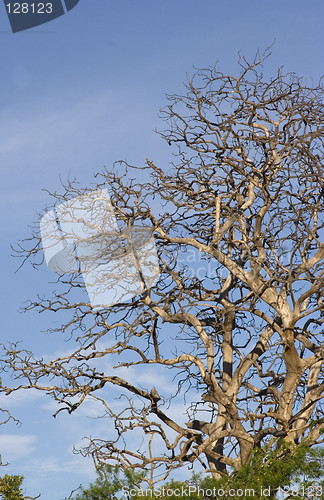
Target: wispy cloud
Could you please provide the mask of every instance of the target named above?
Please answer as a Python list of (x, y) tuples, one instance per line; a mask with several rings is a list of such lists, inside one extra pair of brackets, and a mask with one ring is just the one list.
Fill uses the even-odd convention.
[(9, 462), (27, 457), (27, 456), (32, 454), (36, 449), (38, 438), (34, 435), (26, 435), (18, 434), (20, 435), (10, 434), (2, 434), (0, 438), (1, 444), (1, 453), (4, 461)]
[(0, 154), (4, 160), (1, 166), (2, 173), (9, 171), (14, 163), (17, 169), (25, 167), (16, 160), (28, 161), (28, 167), (29, 173), (35, 171), (44, 173), (50, 168), (67, 171), (67, 158), (75, 157), (76, 161), (83, 162), (97, 157), (98, 152), (104, 153), (115, 150), (116, 143), (125, 144), (125, 136), (128, 144), (133, 144), (140, 133), (141, 126), (148, 123), (144, 116), (153, 112), (149, 107), (140, 106), (130, 90), (126, 99), (123, 91), (104, 90), (83, 98), (66, 95), (64, 97), (43, 99), (41, 106), (33, 101), (26, 103), (23, 109), (11, 109), (3, 114), (0, 126)]
[[(55, 155), (60, 153), (60, 146), (65, 144), (74, 145), (81, 142), (85, 134), (91, 133), (88, 143), (95, 137), (103, 126), (103, 119), (105, 119), (106, 129), (109, 125), (109, 115), (116, 97), (109, 92), (105, 92), (96, 96), (92, 96), (71, 104), (63, 101), (58, 103), (51, 101), (38, 108), (35, 114), (35, 108), (28, 107), (17, 114), (11, 112), (1, 123), (1, 131), (0, 154), (4, 154), (30, 151), (35, 156), (46, 155), (46, 162), (50, 161), (50, 153)], [(98, 126), (93, 130), (94, 122)]]
[(13, 409), (23, 407), (30, 404), (34, 405), (45, 399), (45, 394), (41, 393), (41, 392), (34, 389), (29, 389), (27, 390), (22, 390), (18, 392), (14, 392), (7, 396), (2, 393), (0, 395), (0, 407), (5, 408), (10, 410)]
[(91, 460), (84, 459), (84, 458), (77, 455), (72, 456), (72, 458), (68, 460), (62, 460), (57, 456), (48, 456), (41, 459), (34, 458), (28, 462), (24, 468), (27, 472), (37, 472), (38, 476), (48, 477), (49, 474), (54, 474), (58, 472), (73, 473), (81, 473), (90, 478), (93, 474), (93, 464)]

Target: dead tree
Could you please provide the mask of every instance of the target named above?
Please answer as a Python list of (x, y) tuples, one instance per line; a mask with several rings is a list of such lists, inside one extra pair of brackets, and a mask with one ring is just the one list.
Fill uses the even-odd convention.
[[(265, 79), (261, 72), (263, 58), (258, 56), (251, 64), (242, 57), (237, 77), (224, 74), (216, 67), (199, 70), (187, 84), (185, 94), (168, 96), (168, 106), (160, 112), (168, 125), (161, 135), (173, 149), (174, 160), (169, 171), (149, 160), (137, 167), (120, 162), (96, 176), (97, 190), (109, 184), (112, 206), (120, 227), (131, 227), (135, 224), (149, 226), (154, 234), (160, 266), (160, 279), (133, 299), (95, 311), (86, 299), (75, 302), (70, 298), (70, 290), (83, 286), (78, 274), (60, 276), (53, 298), (31, 301), (27, 308), (47, 312), (71, 311), (70, 320), (59, 329), (73, 332), (74, 353), (50, 362), (35, 359), (32, 354), (13, 345), (5, 346), (4, 366), (10, 366), (21, 385), (4, 388), (6, 393), (32, 387), (49, 392), (58, 403), (58, 411), (74, 412), (88, 397), (99, 400), (115, 426), (115, 436), (92, 438), (82, 453), (91, 454), (97, 462), (116, 461), (124, 468), (149, 469), (148, 483), (153, 484), (161, 466), (164, 479), (174, 468), (199, 463), (217, 478), (229, 467), (236, 470), (249, 461), (253, 450), (265, 444), (275, 444), (280, 438), (294, 444), (308, 441), (310, 445), (320, 442), (324, 424), (321, 398), (323, 391), (324, 253), (323, 89), (321, 84), (309, 86), (303, 79), (279, 70), (273, 78)], [(118, 374), (126, 367), (141, 367), (148, 370), (154, 366), (161, 370), (170, 370), (179, 378), (168, 395), (148, 381), (145, 387)], [(20, 246), (22, 254), (36, 265), (43, 263), (39, 233), (35, 232), (32, 247)], [(182, 422), (173, 411), (173, 397), (186, 393), (187, 423)], [(55, 194), (55, 201), (62, 202), (87, 192), (69, 184), (62, 195)], [(97, 368), (102, 358), (115, 359), (118, 354), (118, 362), (109, 374)], [(112, 387), (124, 396), (116, 411), (107, 387)], [(136, 448), (131, 444), (134, 432), (143, 434), (143, 446)]]

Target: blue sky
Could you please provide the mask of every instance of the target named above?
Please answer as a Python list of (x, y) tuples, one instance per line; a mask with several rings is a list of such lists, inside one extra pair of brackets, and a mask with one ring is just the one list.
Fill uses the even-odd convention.
[[(83, 186), (89, 186), (94, 173), (120, 159), (127, 159), (135, 164), (142, 164), (147, 157), (164, 166), (172, 159), (167, 145), (152, 130), (164, 126), (157, 117), (158, 110), (166, 104), (165, 94), (181, 92), (187, 74), (191, 75), (194, 67), (204, 67), (219, 61), (221, 69), (226, 72), (237, 72), (237, 52), (251, 58), (258, 48), (262, 50), (274, 42), (273, 54), (266, 64), (265, 72), (271, 74), (280, 66), (316, 81), (323, 71), (323, 22), (324, 6), (322, 0), (307, 2), (300, 0), (262, 2), (254, 0), (221, 2), (214, 0), (80, 0), (79, 4), (63, 17), (34, 29), (12, 34), (2, 2), (0, 6), (0, 43), (1, 91), (0, 95), (1, 241), (1, 337), (2, 341), (21, 340), (23, 345), (47, 356), (70, 349), (64, 340), (41, 333), (48, 325), (48, 320), (32, 313), (23, 315), (16, 312), (26, 299), (49, 290), (53, 275), (45, 266), (38, 272), (27, 266), (16, 274), (17, 260), (11, 257), (10, 245), (29, 235), (28, 225), (37, 220), (37, 213), (52, 202), (44, 189), (60, 189), (60, 179), (77, 178)], [(12, 424), (0, 427), (0, 451), (4, 462), (11, 462), (4, 472), (24, 474), (26, 487), (30, 494), (42, 493), (41, 499), (58, 500), (68, 496), (72, 488), (89, 482), (95, 476), (90, 462), (72, 453), (73, 444), (79, 444), (83, 436), (106, 430), (109, 423), (96, 420), (94, 406), (90, 403), (76, 415), (52, 418), (54, 403), (43, 395), (29, 392), (1, 400), (2, 406), (10, 409), (23, 422), (19, 428)]]

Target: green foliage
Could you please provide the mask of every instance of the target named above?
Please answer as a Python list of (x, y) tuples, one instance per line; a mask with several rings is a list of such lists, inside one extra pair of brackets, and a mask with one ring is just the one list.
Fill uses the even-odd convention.
[[(311, 429), (316, 427), (323, 423), (324, 423), (324, 417), (322, 418), (314, 419), (310, 420), (309, 424), (309, 428)], [(320, 429), (320, 434), (322, 434), (324, 433), (324, 429)]]
[[(200, 487), (205, 490), (208, 489), (224, 490), (225, 494), (221, 498), (226, 499), (231, 498), (236, 500), (243, 497), (240, 493), (238, 496), (226, 494), (230, 489), (237, 491), (241, 490), (249, 492), (255, 491), (255, 497), (260, 497), (262, 491), (266, 491), (265, 498), (273, 499), (277, 498), (277, 493), (280, 488), (288, 492), (294, 490), (293, 498), (304, 498), (304, 494), (305, 488), (315, 484), (323, 484), (323, 466), (324, 448), (311, 449), (308, 445), (301, 445), (295, 446), (280, 440), (274, 448), (255, 449), (251, 461), (234, 474), (224, 477), (218, 481), (212, 478), (206, 478), (201, 480)], [(248, 493), (246, 496), (253, 496)], [(297, 495), (299, 491), (301, 496)]]
[(158, 486), (151, 493), (139, 488), (146, 474), (129, 471), (121, 472), (120, 468), (105, 465), (97, 469), (98, 477), (95, 483), (84, 489), (78, 495), (74, 500), (110, 500), (123, 497), (132, 500), (148, 499), (152, 498), (174, 500), (207, 500), (211, 499), (216, 500), (251, 498), (267, 498), (271, 500), (276, 499), (279, 486), (283, 489), (285, 498), (307, 498), (305, 491), (309, 488), (317, 486), (315, 493), (311, 497), (318, 500), (324, 498), (320, 488), (324, 486), (323, 472), (324, 462), (324, 448), (310, 448), (307, 444), (295, 446), (280, 440), (271, 448), (256, 449), (249, 463), (233, 474), (225, 474), (222, 478), (217, 480), (210, 476), (204, 477), (200, 474), (194, 473), (188, 481), (179, 481), (173, 480)]
[(98, 476), (95, 482), (90, 484), (89, 488), (85, 489), (82, 488), (81, 492), (75, 497), (75, 500), (112, 500), (118, 492), (122, 491), (123, 487), (128, 490), (133, 488), (141, 483), (146, 473), (136, 473), (131, 470), (121, 472), (120, 468), (117, 466), (105, 465), (97, 468), (97, 472)]
[(23, 476), (19, 475), (9, 475), (5, 474), (0, 480), (0, 495), (3, 500), (24, 500), (23, 491), (21, 487), (23, 480)]
[(324, 499), (324, 447), (318, 447), (313, 449), (309, 449), (305, 455), (305, 459), (297, 471), (293, 476), (293, 480), (300, 488), (309, 489), (316, 483), (320, 488), (322, 492), (321, 499)]

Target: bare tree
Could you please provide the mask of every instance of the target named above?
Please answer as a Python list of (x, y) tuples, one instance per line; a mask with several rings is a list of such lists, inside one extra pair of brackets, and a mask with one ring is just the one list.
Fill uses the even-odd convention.
[[(74, 352), (48, 363), (13, 345), (6, 346), (5, 367), (10, 366), (21, 385), (4, 388), (7, 394), (19, 389), (33, 387), (50, 393), (58, 403), (58, 410), (74, 411), (88, 398), (99, 400), (114, 423), (115, 437), (91, 439), (83, 454), (92, 454), (96, 462), (116, 461), (124, 468), (140, 468), (149, 470), (148, 483), (153, 484), (159, 472), (164, 479), (174, 469), (187, 464), (199, 463), (217, 479), (229, 467), (237, 470), (249, 461), (253, 450), (265, 443), (274, 444), (281, 438), (293, 445), (306, 441), (311, 445), (320, 442), (324, 424), (320, 401), (323, 389), (324, 255), (323, 96), (322, 84), (308, 86), (303, 79), (279, 70), (275, 77), (265, 78), (261, 72), (264, 56), (258, 55), (252, 63), (241, 57), (238, 77), (223, 74), (216, 67), (199, 70), (187, 84), (185, 96), (171, 95), (162, 115), (168, 126), (160, 135), (173, 147), (174, 161), (169, 172), (148, 160), (140, 167), (120, 163), (96, 176), (96, 190), (109, 185), (112, 206), (120, 228), (142, 225), (153, 228), (159, 258), (160, 278), (151, 288), (144, 286), (138, 297), (95, 311), (87, 300), (75, 302), (69, 297), (72, 289), (83, 286), (79, 274), (61, 274), (53, 298), (31, 301), (26, 310), (71, 312), (70, 319), (58, 330), (73, 332)], [(145, 387), (117, 374), (118, 370), (136, 366), (149, 367), (153, 366), (174, 372), (176, 382), (167, 395), (148, 381)], [(34, 232), (32, 247), (21, 246), (20, 251), (36, 265), (42, 264), (40, 233)], [(55, 201), (61, 202), (87, 193), (69, 182), (63, 195), (54, 194)], [(186, 424), (173, 411), (174, 397), (185, 394)], [(116, 410), (105, 388), (113, 386), (123, 395), (124, 408)], [(102, 358), (116, 358), (120, 359), (110, 374), (97, 368)], [(141, 431), (143, 435), (143, 447), (134, 446), (131, 439)]]

